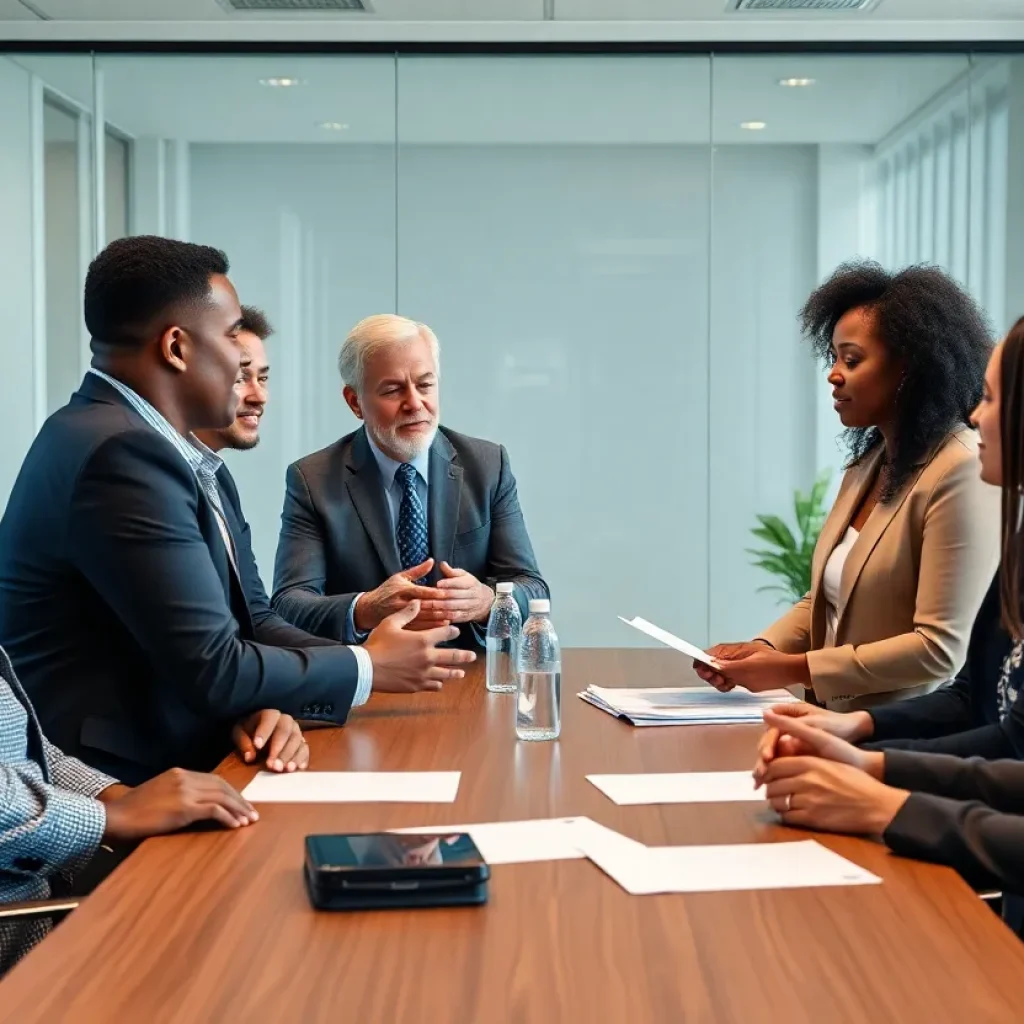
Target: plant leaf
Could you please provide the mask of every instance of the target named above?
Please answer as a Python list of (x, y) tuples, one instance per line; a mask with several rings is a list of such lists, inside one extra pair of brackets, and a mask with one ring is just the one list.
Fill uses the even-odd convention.
[(778, 583), (760, 588), (758, 592), (773, 592), (783, 595), (788, 600), (799, 600), (810, 591), (813, 553), (827, 514), (824, 502), (831, 478), (831, 471), (824, 471), (817, 476), (808, 494), (797, 490), (792, 501), (798, 535), (777, 515), (757, 515), (758, 525), (751, 529), (752, 535), (770, 547), (747, 550), (754, 566), (775, 577)]
[(764, 532), (755, 534), (785, 550), (796, 550), (797, 543), (790, 529), (782, 519), (773, 515), (762, 515), (757, 517), (761, 525), (760, 530)]

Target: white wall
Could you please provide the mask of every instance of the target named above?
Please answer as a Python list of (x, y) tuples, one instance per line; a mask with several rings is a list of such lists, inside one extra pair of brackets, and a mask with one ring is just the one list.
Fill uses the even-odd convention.
[(0, 57), (0, 244), (0, 307), (3, 311), (3, 384), (0, 402), (0, 505), (4, 505), (25, 453), (35, 433), (35, 390), (38, 377), (34, 361), (37, 312), (34, 307), (33, 160), (32, 84), (30, 75), (8, 59)]
[(815, 464), (814, 367), (797, 334), (795, 313), (816, 279), (816, 156), (814, 147), (719, 147), (715, 163), (714, 262), (709, 268), (709, 148), (697, 146), (400, 146), (396, 234), (394, 154), (387, 146), (191, 146), (193, 240), (226, 247), (243, 301), (263, 306), (281, 332), (270, 344), (273, 395), (260, 448), (230, 457), (254, 532), (258, 559), (269, 587), (287, 462), (330, 442), (357, 424), (341, 403), (334, 362), (347, 328), (367, 313), (396, 309), (432, 324), (442, 341), (443, 420), (454, 428), (507, 445), (541, 566), (551, 582), (565, 643), (618, 647), (635, 641), (615, 615), (641, 613), (699, 640), (747, 635), (776, 613), (771, 600), (754, 593), (763, 582), (744, 552), (756, 511), (789, 511), (793, 488), (809, 486)]

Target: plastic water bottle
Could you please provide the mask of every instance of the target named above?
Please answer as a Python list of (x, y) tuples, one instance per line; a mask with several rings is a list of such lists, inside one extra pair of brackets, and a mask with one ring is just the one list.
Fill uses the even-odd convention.
[(519, 649), (519, 667), (516, 712), (516, 734), (520, 740), (556, 740), (560, 733), (560, 644), (550, 619), (550, 602), (544, 598), (529, 601), (530, 616), (523, 628)]
[(515, 693), (517, 688), (517, 657), (522, 625), (519, 607), (513, 596), (514, 584), (510, 582), (499, 582), (496, 586), (496, 597), (491, 610), (486, 629), (486, 687), (488, 691), (499, 693)]

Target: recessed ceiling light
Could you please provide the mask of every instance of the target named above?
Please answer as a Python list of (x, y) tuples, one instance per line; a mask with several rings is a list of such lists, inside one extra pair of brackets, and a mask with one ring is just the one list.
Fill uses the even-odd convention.
[(280, 88), (287, 88), (303, 84), (301, 79), (291, 77), (271, 77), (259, 79), (259, 84), (267, 87)]
[(327, 121), (318, 123), (318, 127), (325, 130), (334, 131), (343, 131), (349, 128), (348, 124), (335, 121)]
[(799, 88), (800, 87), (808, 87), (814, 84), (816, 80), (812, 78), (791, 77), (789, 78), (783, 78), (779, 80), (778, 84), (783, 87)]
[(742, 129), (753, 131), (759, 131), (766, 128), (766, 123), (762, 121), (748, 121), (740, 124)]

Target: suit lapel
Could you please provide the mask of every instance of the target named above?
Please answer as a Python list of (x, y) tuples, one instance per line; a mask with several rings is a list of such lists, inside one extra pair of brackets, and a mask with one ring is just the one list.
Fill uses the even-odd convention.
[(458, 522), (461, 498), (463, 470), (457, 463), (455, 451), (446, 437), (439, 430), (430, 449), (428, 478), (428, 514), (429, 552), (439, 564), (442, 559), (451, 563)]
[[(223, 543), (214, 510), (206, 500), (207, 510), (213, 520), (213, 526), (217, 533), (212, 542), (207, 536), (207, 543), (213, 553), (218, 570), (228, 590), (229, 595), (233, 596), (243, 635), (254, 636), (255, 632), (250, 612), (240, 565), (242, 536), (244, 525), (240, 502), (234, 482), (225, 464), (217, 473), (218, 488), (227, 527), (235, 548), (235, 558), (239, 563), (238, 568), (233, 564)], [(201, 498), (206, 499), (205, 494), (200, 487)]]
[(915, 484), (926, 464), (922, 464), (891, 501), (885, 504), (879, 502), (872, 511), (857, 540), (849, 552), (843, 569), (840, 591), (840, 619), (851, 594), (868, 559), (891, 522), (899, 511)]
[[(843, 570), (840, 589), (840, 604), (838, 626), (841, 622), (843, 613), (849, 602), (849, 598), (871, 554), (915, 486), (922, 472), (944, 445), (948, 438), (944, 438), (918, 467), (891, 501), (886, 504), (878, 503), (872, 511), (857, 540), (849, 552)], [(874, 472), (868, 474), (861, 490), (861, 496), (874, 478)], [(872, 459), (872, 466), (876, 468), (881, 458), (881, 449)], [(858, 504), (854, 504), (851, 512), (856, 509)]]
[(353, 439), (347, 464), (346, 486), (353, 505), (368, 536), (372, 543), (388, 577), (402, 570), (391, 518), (379, 469), (370, 449), (363, 427)]

